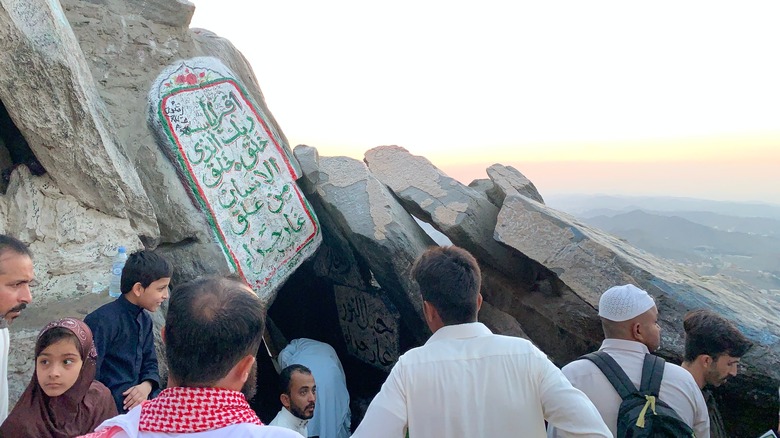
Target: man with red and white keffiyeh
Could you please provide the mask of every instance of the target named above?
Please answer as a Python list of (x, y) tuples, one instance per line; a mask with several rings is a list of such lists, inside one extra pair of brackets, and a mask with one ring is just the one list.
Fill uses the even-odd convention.
[(192, 433), (199, 438), (227, 437), (301, 438), (300, 434), (288, 429), (263, 425), (247, 401), (254, 396), (256, 389), (256, 369), (255, 356), (260, 344), (264, 328), (264, 315), (262, 303), (249, 287), (233, 279), (212, 277), (199, 279), (180, 285), (172, 292), (164, 329), (162, 333), (169, 367), (168, 387), (155, 399), (144, 402), (127, 413), (105, 421), (94, 432), (81, 438), (164, 438), (185, 437)]

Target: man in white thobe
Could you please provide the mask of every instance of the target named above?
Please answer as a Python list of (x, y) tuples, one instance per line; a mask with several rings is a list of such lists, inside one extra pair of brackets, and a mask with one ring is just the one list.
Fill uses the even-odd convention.
[(429, 248), (415, 263), (411, 273), (422, 294), (424, 316), (433, 334), (424, 346), (412, 349), (400, 357), (381, 389), (371, 403), (361, 423), (353, 436), (359, 438), (400, 438), (407, 433), (412, 437), (443, 437), (454, 438), (523, 436), (545, 438), (545, 420), (576, 437), (612, 437), (598, 412), (588, 398), (569, 383), (558, 368), (537, 348), (527, 340), (494, 334), (476, 319), (482, 300), (480, 292), (481, 274), (475, 259), (465, 250), (453, 246)]

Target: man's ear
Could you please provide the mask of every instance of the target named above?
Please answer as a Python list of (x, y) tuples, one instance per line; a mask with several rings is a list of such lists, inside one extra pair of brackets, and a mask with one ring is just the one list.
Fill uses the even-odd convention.
[(477, 298), (477, 311), (478, 313), (481, 308), (482, 302), (483, 302), (483, 298), (481, 293), (478, 293)]
[(234, 368), (236, 374), (242, 383), (245, 383), (256, 360), (254, 356), (250, 355), (247, 355), (238, 362)]
[(134, 294), (136, 297), (140, 297), (143, 292), (144, 288), (140, 282), (136, 282), (133, 286), (130, 292)]
[(708, 368), (715, 362), (711, 355), (704, 354), (702, 355), (701, 356), (703, 365)]
[(280, 396), (280, 400), (283, 406), (289, 410), (290, 406), (290, 398), (288, 394), (282, 393)]

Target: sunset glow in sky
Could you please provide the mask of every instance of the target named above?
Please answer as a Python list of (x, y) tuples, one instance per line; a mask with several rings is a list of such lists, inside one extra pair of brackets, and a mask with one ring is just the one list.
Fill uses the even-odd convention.
[(366, 149), (394, 143), (424, 157), (463, 182), (486, 177), (484, 167), (497, 162), (515, 166), (535, 183), (543, 195), (568, 193), (645, 194), (759, 201), (780, 203), (780, 30), (780, 2), (624, 2), (394, 1), (281, 1), (193, 0), (197, 8), (191, 26), (205, 28), (231, 40), (252, 64), (268, 105), (294, 148), (298, 143), (317, 147), (321, 156), (346, 155), (361, 159)]

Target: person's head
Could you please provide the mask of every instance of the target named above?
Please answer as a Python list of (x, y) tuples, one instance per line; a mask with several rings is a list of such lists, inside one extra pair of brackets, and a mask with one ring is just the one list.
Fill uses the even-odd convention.
[(614, 286), (603, 293), (600, 298), (598, 313), (601, 320), (605, 338), (629, 340), (643, 343), (651, 353), (658, 349), (660, 345), (660, 327), (658, 323), (658, 310), (652, 297), (645, 291), (633, 285)]
[(424, 303), (424, 312), (429, 326), (434, 332), (443, 325), (452, 325), (475, 322), (482, 300), (480, 292), (481, 280), (481, 271), (474, 257), (464, 249), (454, 246), (428, 248), (417, 260), (412, 268), (412, 277), (419, 286)]
[(261, 301), (248, 286), (237, 280), (218, 277), (204, 277), (179, 285), (172, 292), (167, 312), (163, 336), (172, 386), (193, 387), (219, 387), (243, 392), (248, 400), (254, 396), (256, 383), (256, 369), (255, 358), (263, 336), (265, 321), (264, 309)]
[(34, 278), (32, 259), (32, 254), (24, 243), (10, 236), (0, 234), (0, 317), (11, 323), (32, 300), (30, 285)]
[[(95, 376), (96, 351), (93, 343), (92, 334), (88, 326), (81, 321), (73, 318), (66, 318), (49, 323), (40, 333), (35, 344), (35, 377), (40, 388), (50, 398), (61, 396), (72, 389), (79, 393), (75, 397), (83, 397)], [(84, 384), (76, 385), (80, 381)]]
[(280, 382), (281, 392), (280, 399), (284, 407), (296, 417), (305, 420), (313, 418), (316, 401), (316, 384), (313, 376), (309, 368), (299, 364), (293, 364), (283, 369), (280, 374)]
[(134, 253), (129, 256), (122, 271), (120, 283), (120, 289), (130, 302), (152, 312), (156, 311), (168, 296), (170, 280), (172, 273), (172, 267), (166, 259), (152, 251), (142, 250)]
[(738, 371), (738, 365), (741, 359), (753, 345), (729, 320), (709, 310), (700, 309), (692, 311), (685, 315), (683, 324), (685, 333), (685, 354), (684, 359), (686, 364), (695, 366), (701, 375), (700, 380), (705, 384), (716, 386), (723, 384), (729, 377), (736, 376)]

